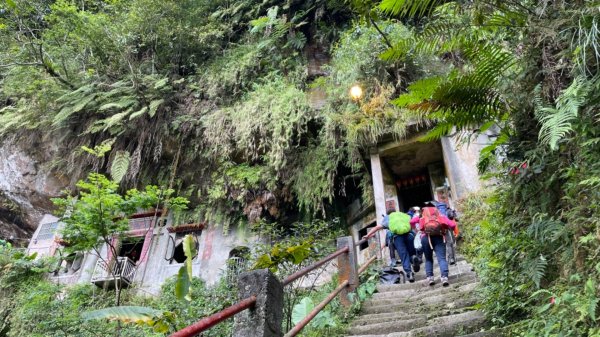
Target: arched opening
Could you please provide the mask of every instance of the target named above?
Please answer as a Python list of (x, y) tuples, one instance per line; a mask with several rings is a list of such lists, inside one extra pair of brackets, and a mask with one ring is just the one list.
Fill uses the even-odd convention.
[(226, 275), (228, 282), (235, 282), (239, 274), (247, 270), (247, 265), (248, 257), (250, 253), (250, 248), (243, 246), (239, 246), (232, 249), (229, 253), (229, 257), (227, 261), (227, 275)]

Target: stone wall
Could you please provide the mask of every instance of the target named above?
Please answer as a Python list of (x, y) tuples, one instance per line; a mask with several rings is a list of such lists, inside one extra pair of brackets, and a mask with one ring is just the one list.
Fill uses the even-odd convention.
[(50, 198), (59, 196), (61, 191), (68, 186), (69, 182), (65, 177), (61, 177), (51, 170), (50, 165), (51, 158), (57, 153), (52, 144), (44, 142), (32, 136), (26, 138), (10, 137), (0, 141), (0, 238), (11, 238), (19, 244), (26, 245), (26, 241), (35, 230), (44, 213), (50, 213), (53, 207)]

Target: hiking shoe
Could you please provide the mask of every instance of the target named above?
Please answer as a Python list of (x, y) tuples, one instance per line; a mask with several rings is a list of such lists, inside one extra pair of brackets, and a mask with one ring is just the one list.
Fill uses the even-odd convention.
[(450, 259), (449, 262), (450, 265), (455, 265), (456, 263), (455, 259)]
[(413, 256), (412, 259), (412, 267), (415, 273), (420, 271), (420, 260), (417, 256)]
[(407, 272), (407, 278), (410, 283), (414, 283), (415, 281), (414, 274), (413, 272), (409, 272), (408, 274)]
[(433, 276), (429, 276), (428, 278), (427, 276), (428, 284), (431, 286), (435, 285), (435, 281)]
[(448, 277), (441, 277), (441, 281), (443, 286), (445, 287), (449, 285)]

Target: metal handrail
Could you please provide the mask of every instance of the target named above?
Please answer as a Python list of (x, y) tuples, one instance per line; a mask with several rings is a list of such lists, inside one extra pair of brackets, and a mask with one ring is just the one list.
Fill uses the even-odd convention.
[(231, 306), (201, 320), (189, 326), (170, 335), (170, 337), (187, 337), (194, 336), (233, 316), (238, 313), (250, 308), (256, 304), (257, 297), (253, 295)]
[[(355, 243), (355, 247), (357, 247), (364, 243), (368, 242), (368, 239), (364, 238), (360, 240)], [(375, 232), (375, 233), (379, 232), (382, 228), (381, 228), (376, 231)]]
[(349, 247), (345, 247), (339, 249), (333, 253), (322, 259), (309, 266), (302, 269), (292, 274), (285, 278), (282, 283), (284, 287), (288, 285), (299, 278), (305, 275), (309, 272), (319, 267), (332, 260), (336, 257), (349, 251)]
[(292, 337), (297, 335), (318, 313), (338, 295), (345, 287), (349, 285), (349, 281), (347, 280), (343, 282), (331, 293), (321, 302), (304, 318), (287, 333), (283, 337)]
[[(313, 318), (342, 291), (346, 287), (349, 285), (349, 281), (345, 280), (321, 302), (304, 318), (293, 327), (289, 332), (284, 335), (284, 337), (295, 337)], [(337, 256), (349, 251), (348, 247), (345, 247), (335, 252), (318, 262), (312, 265), (289, 276), (285, 280), (291, 279), (289, 282), (284, 284), (285, 285), (300, 277), (310, 271), (324, 264)], [(377, 259), (377, 255), (374, 255), (362, 266), (358, 270), (359, 276), (371, 263)]]
[[(194, 336), (235, 315), (236, 314), (252, 307), (256, 304), (257, 296), (253, 295), (233, 305), (201, 320), (189, 326), (170, 335), (169, 337), (189, 337)], [(295, 336), (328, 304), (345, 288), (350, 284), (349, 280), (345, 280), (332, 292), (322, 301), (303, 319), (287, 333), (283, 337), (291, 337)], [(343, 254), (349, 252), (349, 247), (345, 247), (339, 249), (331, 254), (320, 260), (290, 275), (283, 280), (282, 285), (286, 286), (315, 269)], [(373, 256), (364, 265), (359, 268), (358, 273), (362, 273), (378, 256)]]
[(363, 273), (368, 267), (371, 263), (377, 259), (377, 256), (375, 255), (368, 260), (358, 269), (358, 273), (359, 275)]

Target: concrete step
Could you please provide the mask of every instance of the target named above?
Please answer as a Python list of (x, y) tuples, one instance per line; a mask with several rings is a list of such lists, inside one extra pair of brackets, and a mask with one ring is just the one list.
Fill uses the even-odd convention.
[(459, 337), (499, 337), (503, 336), (503, 335), (502, 331), (498, 329), (499, 330), (492, 330), (480, 331), (464, 335), (456, 336)]
[(408, 311), (415, 314), (425, 313), (440, 316), (448, 312), (452, 313), (452, 310), (461, 309), (472, 306), (478, 303), (477, 298), (473, 295), (460, 293), (452, 296), (445, 296), (442, 303), (439, 298), (426, 298), (408, 303), (401, 303), (388, 305), (368, 306), (362, 308), (361, 313), (364, 314), (381, 314), (379, 313), (401, 314)]
[(352, 325), (347, 332), (351, 335), (376, 334), (386, 334), (396, 332), (409, 331), (423, 326), (427, 324), (427, 315), (421, 315), (411, 318), (407, 318), (400, 314), (394, 313), (388, 313), (385, 321), (375, 322), (364, 322), (364, 324), (356, 325)]
[[(389, 308), (403, 307), (405, 309), (400, 311), (406, 311), (406, 309), (415, 308), (424, 305), (431, 305), (448, 303), (460, 298), (473, 297), (477, 296), (469, 290), (458, 291), (457, 289), (452, 289), (452, 290), (434, 295), (422, 294), (424, 295), (410, 299), (390, 299), (390, 301), (382, 302), (374, 301), (362, 306), (362, 310), (378, 310), (380, 307)], [(393, 310), (392, 312), (397, 310)]]
[(476, 290), (479, 284), (472, 267), (462, 256), (457, 256), (458, 264), (450, 266), (449, 286), (443, 288), (439, 276), (439, 268), (434, 257), (434, 272), (436, 284), (429, 287), (425, 275), (423, 262), (420, 272), (415, 274), (417, 282), (391, 285), (377, 285), (377, 291), (372, 298), (364, 302), (362, 306), (361, 315), (353, 321), (347, 331), (350, 337), (358, 337), (500, 337), (498, 330), (488, 331), (481, 330), (485, 320), (483, 313), (473, 309), (478, 300), (476, 296)]
[(424, 321), (420, 319), (421, 326), (410, 327), (412, 323), (417, 321), (406, 320), (400, 317), (395, 321), (391, 322), (367, 325), (356, 327), (351, 327), (348, 336), (363, 337), (419, 337), (423, 336), (438, 337), (454, 337), (466, 331), (475, 329), (485, 321), (484, 315), (478, 311), (467, 311), (461, 313), (438, 317)]
[(469, 284), (478, 284), (478, 280), (475, 278), (469, 278), (456, 281), (450, 280), (451, 282), (448, 287), (444, 287), (437, 278), (435, 286), (428, 286), (426, 282), (427, 287), (412, 288), (379, 292), (373, 294), (370, 300), (375, 300), (395, 298), (408, 298), (416, 296), (421, 293), (434, 294), (444, 289), (460, 287)]
[[(458, 265), (467, 265), (472, 266), (466, 260), (462, 259), (457, 259), (456, 263), (453, 265), (448, 264), (450, 268), (454, 267)], [(439, 266), (436, 258), (434, 255), (433, 261), (434, 269), (439, 269)], [(421, 269), (422, 271), (425, 265), (425, 261), (424, 257), (423, 257), (421, 265)], [(397, 264), (394, 266), (400, 270), (402, 270), (402, 264)]]
[[(430, 288), (426, 279), (422, 279), (412, 283), (406, 282), (408, 283), (401, 284), (385, 285), (381, 284), (377, 286), (377, 291), (380, 293), (399, 291), (409, 289)], [(478, 278), (474, 272), (466, 272), (459, 274), (449, 274), (449, 280), (450, 284), (460, 282), (466, 280), (474, 280)], [(441, 287), (441, 283), (438, 275), (436, 278), (436, 284), (432, 287)]]
[(398, 303), (409, 303), (427, 298), (431, 300), (443, 302), (446, 296), (457, 293), (464, 294), (470, 294), (477, 288), (478, 284), (475, 280), (470, 280), (455, 284), (451, 284), (449, 287), (427, 288), (412, 289), (399, 292), (388, 292), (380, 294), (373, 294), (378, 296), (375, 296), (363, 303), (363, 307), (371, 306), (397, 304)]
[[(390, 313), (382, 313), (380, 314), (368, 314), (357, 317), (350, 325), (352, 327), (357, 326), (361, 326), (379, 323), (386, 322), (390, 322)], [(419, 319), (421, 318), (426, 319), (428, 315), (424, 314), (403, 314), (402, 318), (407, 320), (414, 319)]]

